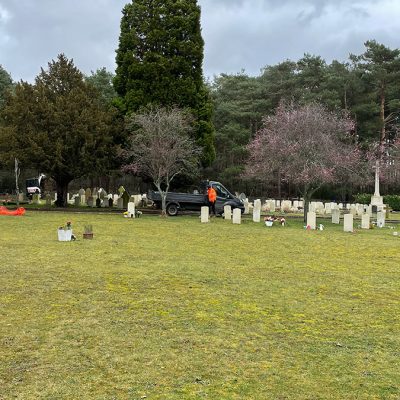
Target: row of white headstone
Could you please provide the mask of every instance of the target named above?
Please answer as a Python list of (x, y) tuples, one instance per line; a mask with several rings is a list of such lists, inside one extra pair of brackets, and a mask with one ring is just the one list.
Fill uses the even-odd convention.
[[(231, 206), (227, 205), (224, 208), (224, 220), (232, 220), (232, 223), (237, 224), (241, 224), (241, 209), (235, 208), (232, 212)], [(344, 226), (344, 232), (354, 232), (354, 216), (351, 212), (343, 215)], [(309, 211), (307, 214), (307, 227), (313, 230), (317, 229), (316, 211)], [(253, 211), (253, 222), (260, 222), (261, 218), (261, 201), (255, 199)], [(364, 213), (361, 217), (361, 229), (370, 229), (371, 217), (368, 213)], [(209, 207), (205, 206), (201, 208), (201, 223), (209, 223)], [(332, 224), (340, 224), (340, 210), (336, 208), (332, 210)], [(385, 213), (381, 211), (377, 213), (377, 227), (385, 227)], [(128, 213), (129, 211), (129, 204), (128, 206)]]
[[(101, 196), (95, 194), (88, 197), (84, 194), (76, 194), (71, 196), (68, 192), (67, 197), (67, 202), (76, 206), (82, 206), (86, 205), (90, 207), (96, 207), (96, 200), (100, 199), (102, 207), (109, 207), (109, 200), (112, 199), (112, 204), (118, 208), (123, 209), (124, 207), (124, 199), (118, 194), (108, 194), (104, 197), (99, 197)], [(129, 197), (129, 202), (133, 202), (137, 207), (146, 196), (146, 195), (137, 194), (139, 195), (133, 195)]]
[[(241, 209), (237, 208), (232, 209), (230, 205), (226, 205), (225, 207), (224, 205), (224, 219), (227, 220), (231, 220), (233, 224), (241, 224)], [(200, 217), (201, 219), (201, 223), (208, 223), (210, 218), (209, 211), (209, 207), (205, 206), (204, 206), (202, 207), (201, 208), (201, 213)]]
[[(354, 232), (354, 216), (351, 212), (343, 215), (343, 228), (345, 232)], [(313, 211), (309, 211), (307, 214), (307, 227), (310, 227), (310, 229), (316, 229), (316, 213)], [(361, 229), (370, 229), (371, 225), (371, 215), (367, 213), (363, 213), (361, 217)], [(381, 211), (377, 213), (377, 226), (381, 228), (385, 226), (385, 213)], [(334, 209), (332, 212), (332, 224), (340, 224), (340, 210)]]
[[(313, 211), (320, 215), (331, 214), (333, 209), (338, 209), (347, 210), (354, 215), (360, 216), (365, 213), (372, 215), (372, 206), (358, 203), (352, 204), (353, 203), (319, 202), (313, 202), (315, 201), (309, 203), (309, 211)], [(297, 212), (304, 208), (304, 202), (301, 200), (290, 201), (292, 200), (281, 200), (267, 199), (260, 209), (264, 212), (274, 212), (278, 209), (284, 212)], [(247, 203), (250, 210), (253, 208), (253, 203)], [(246, 207), (246, 200), (245, 202), (244, 201)]]

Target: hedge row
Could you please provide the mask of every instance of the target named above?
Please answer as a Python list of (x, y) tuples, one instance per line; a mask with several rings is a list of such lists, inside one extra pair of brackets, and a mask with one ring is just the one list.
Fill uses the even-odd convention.
[[(400, 211), (400, 195), (385, 195), (384, 197), (383, 195), (384, 204), (388, 204), (390, 208), (395, 211)], [(366, 204), (370, 204), (371, 200), (371, 194), (367, 194), (363, 193), (362, 194), (358, 194), (354, 196), (354, 199), (356, 203)]]

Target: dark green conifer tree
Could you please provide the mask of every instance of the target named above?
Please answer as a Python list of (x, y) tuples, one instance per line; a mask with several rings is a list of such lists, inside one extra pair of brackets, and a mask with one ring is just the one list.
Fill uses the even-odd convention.
[(165, 107), (175, 106), (190, 109), (195, 118), (194, 139), (203, 148), (202, 161), (204, 166), (209, 165), (215, 157), (214, 140), (214, 129), (212, 123), (212, 106), (207, 89), (204, 83), (202, 69), (204, 43), (201, 35), (200, 18), (200, 8), (195, 0), (135, 0), (124, 7), (121, 22), (121, 30), (116, 58), (117, 67), (114, 82), (115, 89), (120, 97), (119, 107), (126, 113), (134, 112), (145, 106), (158, 105)]

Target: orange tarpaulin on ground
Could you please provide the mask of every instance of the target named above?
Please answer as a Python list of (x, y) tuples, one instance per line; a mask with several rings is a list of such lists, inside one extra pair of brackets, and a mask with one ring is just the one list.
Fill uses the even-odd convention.
[(1, 206), (0, 207), (0, 215), (20, 216), (21, 216), (25, 214), (25, 208), (21, 207), (20, 207), (16, 210), (11, 211), (6, 208), (7, 207)]

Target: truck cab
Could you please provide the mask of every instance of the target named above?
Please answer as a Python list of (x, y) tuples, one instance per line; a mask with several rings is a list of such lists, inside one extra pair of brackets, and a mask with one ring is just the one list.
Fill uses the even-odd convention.
[(44, 174), (40, 174), (39, 176), (34, 178), (30, 178), (26, 180), (26, 194), (29, 199), (33, 199), (32, 198), (34, 194), (38, 194), (41, 196), (43, 192), (44, 181), (46, 177)]

